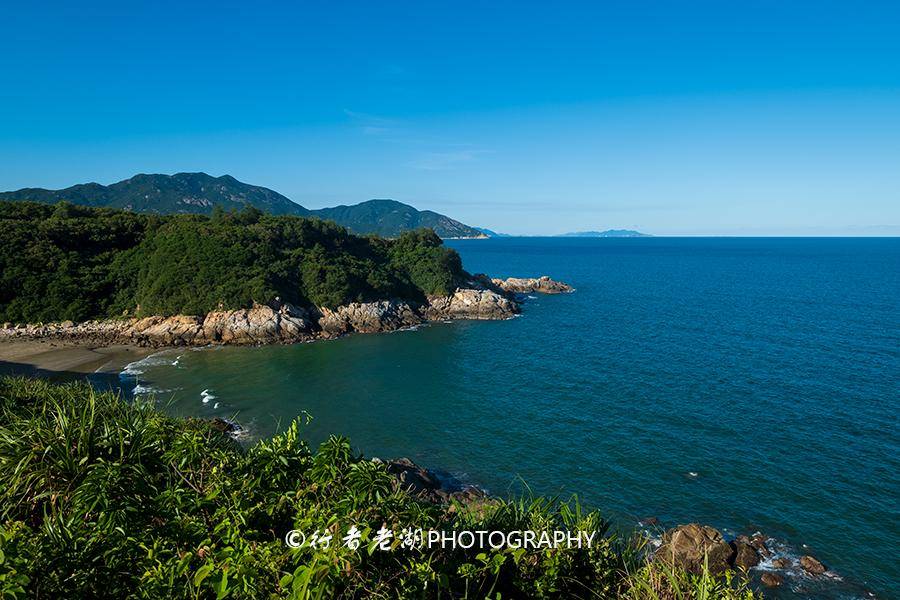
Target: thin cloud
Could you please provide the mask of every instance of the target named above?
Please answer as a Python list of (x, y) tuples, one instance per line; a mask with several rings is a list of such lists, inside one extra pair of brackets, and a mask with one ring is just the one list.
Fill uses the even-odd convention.
[(390, 119), (371, 114), (344, 109), (343, 111), (346, 116), (358, 126), (364, 135), (382, 135), (393, 132), (396, 122)]
[(462, 164), (471, 162), (477, 159), (481, 155), (489, 152), (486, 150), (476, 150), (471, 149), (448, 152), (429, 152), (414, 161), (409, 165), (416, 169), (429, 171), (452, 170)]

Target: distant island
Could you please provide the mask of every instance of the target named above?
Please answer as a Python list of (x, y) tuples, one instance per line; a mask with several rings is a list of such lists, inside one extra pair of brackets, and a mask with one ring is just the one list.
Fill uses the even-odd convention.
[(599, 231), (589, 231), (573, 232), (561, 234), (559, 237), (592, 237), (615, 238), (625, 238), (648, 237), (652, 237), (651, 235), (633, 230), (617, 229), (609, 229), (611, 230)]
[(267, 188), (244, 183), (227, 174), (217, 178), (201, 172), (170, 175), (158, 174), (140, 174), (107, 186), (96, 183), (80, 184), (58, 190), (28, 188), (0, 193), (0, 200), (13, 201), (28, 201), (50, 204), (66, 201), (74, 204), (100, 208), (115, 208), (139, 213), (166, 214), (192, 214), (211, 215), (217, 206), (226, 211), (243, 209), (248, 205), (269, 214), (314, 217), (335, 222), (358, 234), (373, 234), (385, 237), (398, 237), (402, 232), (431, 227), (440, 238), (483, 238), (487, 236), (479, 230), (444, 215), (431, 211), (420, 211), (409, 205), (389, 199), (374, 199), (354, 205), (317, 209), (307, 209), (279, 193)]

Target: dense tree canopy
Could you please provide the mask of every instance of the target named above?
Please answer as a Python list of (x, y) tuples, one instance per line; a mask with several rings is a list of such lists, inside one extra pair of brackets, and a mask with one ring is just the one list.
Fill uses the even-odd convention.
[(270, 216), (252, 208), (239, 212), (215, 211), (211, 217), (195, 215), (159, 216), (62, 204), (0, 203), (0, 320), (15, 322), (78, 320), (128, 314), (202, 314), (218, 308), (238, 308), (276, 300), (331, 308), (348, 302), (392, 298), (420, 300), (426, 295), (451, 293), (464, 275), (458, 253), (442, 246), (441, 240), (430, 230), (409, 231), (394, 240), (357, 236), (331, 222), (293, 216)]

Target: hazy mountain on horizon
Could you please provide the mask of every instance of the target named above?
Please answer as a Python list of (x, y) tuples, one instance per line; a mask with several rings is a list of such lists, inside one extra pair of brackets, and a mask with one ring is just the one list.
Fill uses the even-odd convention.
[(622, 238), (645, 237), (652, 237), (651, 235), (634, 230), (618, 229), (611, 229), (603, 231), (591, 231), (571, 232), (562, 234), (558, 237), (613, 237)]
[(465, 237), (471, 238), (486, 237), (481, 231), (441, 214), (431, 211), (420, 211), (409, 205), (394, 200), (382, 199), (369, 200), (355, 205), (344, 205), (320, 209), (309, 209), (270, 189), (241, 182), (230, 175), (215, 177), (201, 173), (156, 174), (140, 174), (107, 186), (96, 183), (79, 184), (63, 189), (24, 188), (16, 191), (0, 192), (0, 200), (15, 201), (32, 201), (54, 204), (63, 200), (76, 204), (162, 214), (211, 214), (216, 205), (226, 210), (240, 210), (248, 204), (271, 214), (318, 217), (327, 220), (332, 220), (358, 234), (376, 234), (387, 237), (393, 237), (404, 231), (421, 227), (431, 227), (442, 238)]
[(496, 232), (487, 228), (479, 227), (475, 227), (473, 228), (479, 231), (488, 237), (514, 237), (509, 234)]

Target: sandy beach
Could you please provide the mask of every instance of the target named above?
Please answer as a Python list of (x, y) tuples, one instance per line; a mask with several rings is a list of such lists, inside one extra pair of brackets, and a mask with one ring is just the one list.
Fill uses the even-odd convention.
[(75, 374), (118, 373), (129, 363), (140, 359), (160, 349), (126, 345), (115, 345), (102, 347), (48, 340), (2, 340), (0, 344), (0, 373), (44, 371)]

